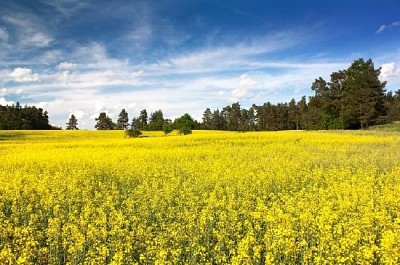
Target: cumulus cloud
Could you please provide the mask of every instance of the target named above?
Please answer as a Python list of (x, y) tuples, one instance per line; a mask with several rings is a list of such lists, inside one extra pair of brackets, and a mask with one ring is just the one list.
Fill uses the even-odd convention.
[(27, 68), (18, 68), (20, 67), (16, 68), (8, 75), (11, 77), (17, 82), (27, 82), (38, 81), (39, 79), (39, 74), (35, 73), (33, 73), (31, 69)]
[(84, 118), (85, 116), (85, 112), (81, 110), (70, 110), (69, 113), (68, 119), (73, 113), (74, 115), (78, 120)]
[(232, 91), (231, 98), (232, 101), (237, 101), (242, 98), (244, 97), (248, 97), (251, 89), (259, 85), (259, 82), (253, 79), (249, 76), (246, 74), (244, 74), (240, 76), (239, 81), (239, 85)]
[(4, 97), (0, 97), (0, 105), (4, 106), (8, 105), (12, 105), (16, 103), (12, 101), (7, 101)]
[(376, 32), (374, 33), (379, 34), (383, 32), (388, 29), (395, 27), (400, 26), (400, 21), (396, 21), (392, 22), (392, 23), (388, 25), (384, 24), (379, 27), (376, 31)]
[(381, 66), (381, 70), (380, 79), (384, 81), (395, 82), (400, 82), (400, 69), (398, 69), (396, 64), (393, 62), (385, 64), (383, 64)]
[(43, 101), (38, 103), (35, 105), (39, 108), (45, 109), (49, 104), (48, 102)]

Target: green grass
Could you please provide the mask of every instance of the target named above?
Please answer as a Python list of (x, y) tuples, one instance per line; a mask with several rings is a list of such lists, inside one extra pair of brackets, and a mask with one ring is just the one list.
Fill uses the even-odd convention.
[(389, 124), (381, 125), (374, 126), (369, 129), (371, 130), (377, 131), (390, 132), (400, 132), (400, 121), (396, 121), (394, 122)]

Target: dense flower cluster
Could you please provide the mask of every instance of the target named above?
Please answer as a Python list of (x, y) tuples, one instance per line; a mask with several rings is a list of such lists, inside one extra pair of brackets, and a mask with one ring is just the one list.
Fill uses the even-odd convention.
[(195, 131), (191, 136), (146, 137), (137, 139), (124, 138), (121, 131), (106, 132), (64, 131), (42, 132), (31, 132), (0, 142), (0, 264), (373, 264), (400, 264), (400, 136), (388, 133), (356, 132), (276, 132), (239, 133)]

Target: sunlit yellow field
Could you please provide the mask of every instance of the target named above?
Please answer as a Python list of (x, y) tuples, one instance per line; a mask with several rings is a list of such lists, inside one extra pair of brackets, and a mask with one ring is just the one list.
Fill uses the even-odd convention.
[(148, 137), (136, 139), (125, 138), (123, 131), (62, 131), (44, 132), (0, 131), (0, 264), (269, 264), (400, 264), (400, 134), (393, 132), (265, 132), (243, 133), (197, 131), (187, 136), (164, 136), (160, 133), (145, 133)]

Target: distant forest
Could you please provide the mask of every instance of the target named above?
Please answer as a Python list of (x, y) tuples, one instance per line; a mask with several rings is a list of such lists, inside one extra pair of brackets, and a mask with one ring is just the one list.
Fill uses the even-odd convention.
[(37, 108), (34, 106), (26, 106), (22, 107), (18, 102), (14, 105), (10, 106), (0, 106), (0, 130), (47, 130), (60, 129), (49, 124), (48, 113), (41, 108)]
[[(326, 81), (320, 77), (314, 81), (311, 88), (315, 95), (308, 97), (304, 96), (297, 102), (294, 98), (289, 102), (274, 104), (267, 102), (262, 105), (252, 105), (249, 109), (241, 108), (240, 103), (234, 103), (221, 109), (212, 110), (206, 107), (200, 123), (186, 113), (176, 120), (164, 119), (162, 110), (148, 114), (145, 108), (139, 114), (130, 121), (125, 109), (121, 110), (117, 122), (113, 122), (104, 112), (97, 117), (95, 128), (99, 130), (125, 129), (148, 130), (165, 130), (179, 129), (184, 126), (194, 129), (240, 131), (270, 131), (285, 130), (358, 129), (367, 128), (372, 125), (385, 124), (400, 119), (400, 89), (393, 93), (385, 90), (386, 82), (379, 80), (381, 68), (375, 69), (372, 60), (357, 59), (353, 62), (348, 69), (333, 72), (330, 77), (330, 81)], [(40, 108), (26, 106), (22, 108), (18, 103), (11, 106), (0, 106), (0, 129), (4, 130), (11, 129), (17, 130), (22, 129), (60, 129), (49, 125), (48, 120), (48, 113)], [(79, 121), (72, 114), (65, 128), (70, 130), (78, 129)]]

